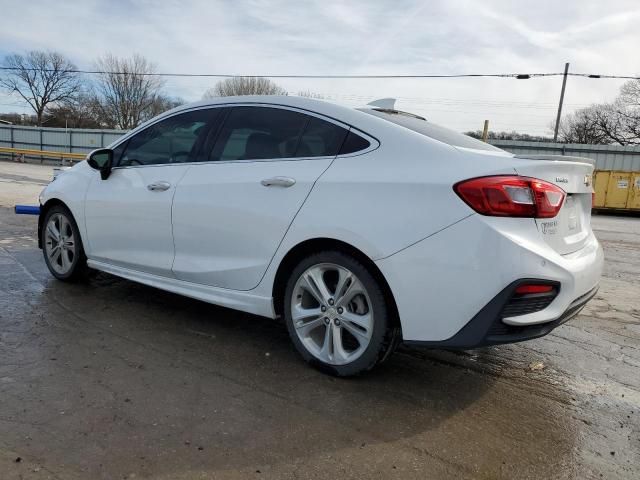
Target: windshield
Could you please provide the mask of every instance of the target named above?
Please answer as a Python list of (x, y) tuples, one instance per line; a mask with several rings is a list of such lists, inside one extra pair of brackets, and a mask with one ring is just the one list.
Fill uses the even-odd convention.
[(481, 141), (449, 129), (429, 122), (424, 118), (411, 114), (389, 110), (371, 109), (358, 109), (361, 111), (381, 118), (409, 129), (421, 134), (456, 147), (470, 148), (471, 149), (503, 152), (503, 150)]

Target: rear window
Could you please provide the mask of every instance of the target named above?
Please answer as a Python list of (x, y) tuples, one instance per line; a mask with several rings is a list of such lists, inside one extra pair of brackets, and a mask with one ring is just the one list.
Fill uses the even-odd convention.
[(364, 112), (402, 126), (416, 132), (455, 147), (459, 147), (480, 150), (504, 152), (503, 150), (486, 143), (450, 129), (429, 122), (424, 118), (405, 113), (388, 110), (368, 109), (360, 109)]

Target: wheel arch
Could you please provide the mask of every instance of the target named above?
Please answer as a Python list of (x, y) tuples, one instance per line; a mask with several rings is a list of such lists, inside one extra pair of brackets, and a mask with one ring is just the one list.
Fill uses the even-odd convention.
[(306, 240), (292, 247), (281, 260), (275, 275), (272, 289), (273, 305), (276, 316), (282, 316), (284, 311), (284, 298), (287, 281), (291, 272), (300, 261), (310, 254), (325, 250), (336, 250), (351, 255), (363, 264), (379, 283), (390, 308), (392, 326), (401, 330), (401, 325), (398, 308), (389, 284), (381, 271), (372, 259), (362, 251), (346, 242), (330, 238), (316, 238)]

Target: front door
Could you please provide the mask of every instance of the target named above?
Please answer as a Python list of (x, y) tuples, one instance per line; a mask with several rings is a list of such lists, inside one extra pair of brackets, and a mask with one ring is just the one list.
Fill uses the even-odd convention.
[(98, 173), (90, 184), (86, 198), (85, 218), (88, 241), (87, 255), (90, 259), (118, 266), (163, 276), (172, 276), (171, 271), (174, 255), (174, 249), (171, 218), (171, 207), (177, 184), (189, 169), (189, 163), (196, 160), (201, 143), (215, 115), (212, 110), (201, 109), (175, 115), (154, 124), (132, 137), (114, 150), (114, 161), (116, 165), (108, 179), (102, 181)]

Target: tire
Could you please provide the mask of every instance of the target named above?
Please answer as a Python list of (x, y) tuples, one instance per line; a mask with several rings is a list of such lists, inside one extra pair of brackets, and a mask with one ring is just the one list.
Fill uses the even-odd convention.
[(292, 272), (285, 289), (284, 308), (284, 318), (290, 336), (296, 348), (305, 361), (322, 371), (337, 376), (352, 376), (368, 371), (390, 354), (395, 346), (397, 331), (391, 328), (390, 313), (382, 288), (370, 272), (360, 261), (348, 254), (338, 251), (329, 250), (310, 255), (299, 262)]
[[(41, 228), (42, 248), (46, 265), (53, 276), (59, 280), (71, 282), (85, 280), (89, 272), (87, 261), (77, 225), (70, 211), (62, 205), (55, 205), (47, 211)], [(56, 243), (55, 233), (62, 234)]]

